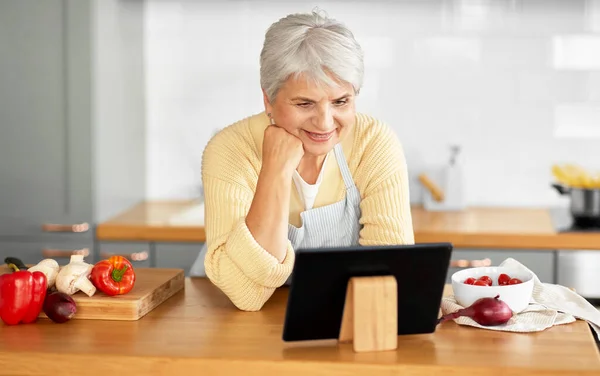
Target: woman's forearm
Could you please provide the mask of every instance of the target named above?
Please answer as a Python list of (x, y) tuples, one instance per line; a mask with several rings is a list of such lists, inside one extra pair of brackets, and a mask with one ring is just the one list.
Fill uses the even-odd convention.
[(290, 192), (292, 179), (290, 175), (283, 171), (271, 171), (267, 169), (262, 169), (258, 178), (256, 190), (252, 203), (246, 218), (246, 225), (258, 244), (275, 257), (280, 263), (284, 260), (286, 253), (288, 238), (288, 228), (289, 212)]
[(204, 261), (206, 276), (228, 296), (235, 306), (242, 310), (249, 311), (259, 310), (268, 299), (276, 288), (284, 284), (291, 274), (294, 261), (294, 253), (288, 242), (285, 250), (284, 261), (280, 262), (262, 247), (256, 240), (250, 231), (246, 223), (246, 218), (255, 193), (240, 184), (234, 184), (212, 176), (207, 176), (205, 171), (203, 178), (206, 197), (205, 203), (206, 215), (207, 252)]

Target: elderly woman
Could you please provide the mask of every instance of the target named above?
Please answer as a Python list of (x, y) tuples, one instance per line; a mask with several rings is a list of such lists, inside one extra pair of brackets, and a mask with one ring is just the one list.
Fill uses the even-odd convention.
[(204, 151), (202, 169), (205, 198), (205, 224), (207, 240), (191, 270), (191, 276), (206, 276), (227, 295), (240, 310), (259, 311), (276, 289), (286, 283), (292, 272), (296, 249), (369, 245), (412, 244), (414, 240), (410, 208), (407, 170), (402, 147), (392, 130), (381, 121), (355, 111), (355, 102), (363, 81), (363, 52), (350, 31), (343, 24), (315, 13), (290, 15), (273, 24), (267, 31), (260, 59), (260, 78), (264, 99), (265, 111), (243, 119), (225, 128), (212, 138)]

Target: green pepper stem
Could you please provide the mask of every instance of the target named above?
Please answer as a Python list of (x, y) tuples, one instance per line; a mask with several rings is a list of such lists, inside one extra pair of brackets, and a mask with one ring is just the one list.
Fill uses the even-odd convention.
[(114, 269), (112, 273), (112, 279), (116, 282), (120, 282), (122, 279), (126, 271), (127, 271), (128, 265), (125, 264), (123, 268), (121, 269)]
[(9, 268), (13, 269), (13, 272), (17, 272), (20, 271), (20, 270), (17, 265), (13, 263), (10, 263), (8, 264)]

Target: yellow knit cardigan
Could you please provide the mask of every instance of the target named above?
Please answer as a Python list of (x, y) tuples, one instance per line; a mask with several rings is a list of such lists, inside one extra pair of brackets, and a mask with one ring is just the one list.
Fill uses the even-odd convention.
[[(241, 120), (225, 128), (210, 140), (203, 154), (202, 175), (205, 198), (205, 226), (208, 248), (205, 263), (207, 277), (228, 296), (239, 309), (249, 311), (259, 311), (277, 288), (283, 285), (292, 272), (295, 254), (289, 241), (285, 260), (281, 263), (257, 243), (246, 226), (245, 219), (252, 201), (261, 167), (262, 145), (265, 129), (270, 122), (265, 113), (260, 113)], [(385, 124), (369, 116), (358, 113), (352, 129), (341, 142), (352, 176), (361, 196), (361, 228), (359, 243), (365, 245), (414, 244), (414, 238), (409, 198), (408, 174), (403, 149), (394, 132)], [(314, 204), (315, 209), (344, 199), (345, 186), (335, 158), (329, 158), (324, 166), (324, 176)], [(289, 223), (301, 227), (300, 213), (305, 209), (294, 185), (290, 183), (291, 194)]]

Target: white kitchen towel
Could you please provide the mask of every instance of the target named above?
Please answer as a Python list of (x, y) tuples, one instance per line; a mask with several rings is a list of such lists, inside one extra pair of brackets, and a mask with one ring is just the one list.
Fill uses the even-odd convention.
[[(578, 319), (587, 321), (600, 337), (600, 311), (575, 292), (568, 288), (560, 285), (546, 283), (542, 283), (534, 273), (522, 264), (512, 258), (508, 258), (498, 266), (524, 270), (534, 275), (534, 285), (532, 298), (528, 307), (523, 311), (514, 315), (507, 323), (496, 326), (483, 326), (468, 317), (460, 317), (454, 320), (458, 324), (471, 326), (491, 330), (518, 332), (534, 332), (544, 330), (552, 326), (570, 323)], [(453, 296), (443, 297), (441, 307), (443, 316), (463, 308), (458, 304)]]

